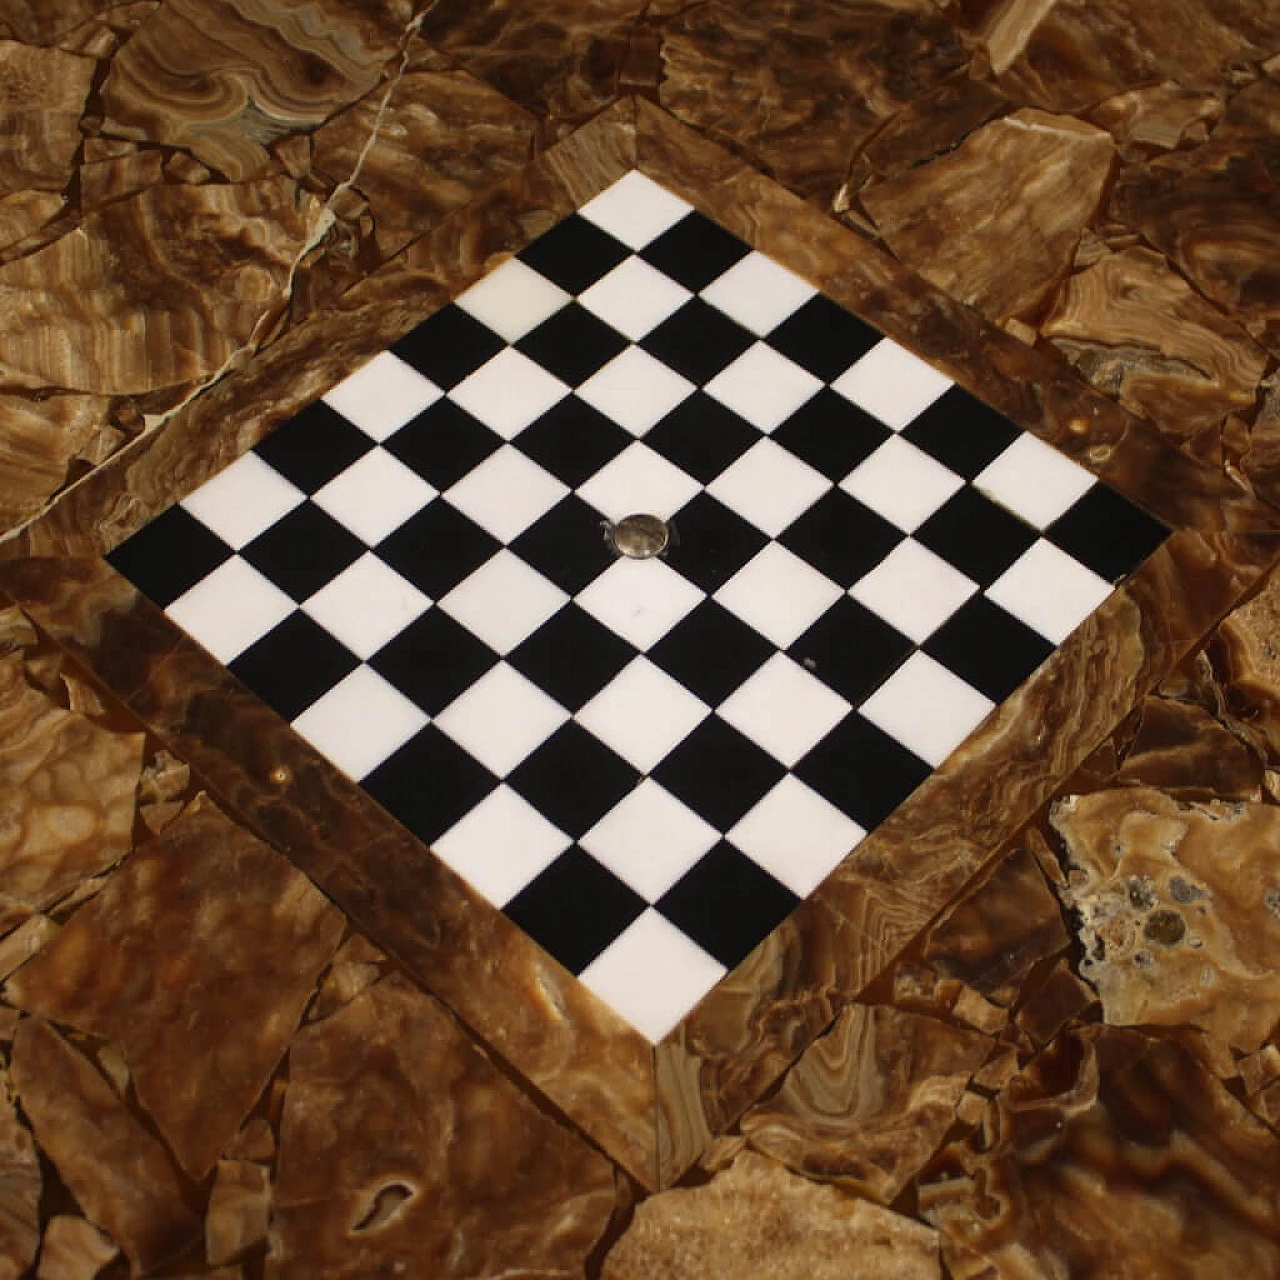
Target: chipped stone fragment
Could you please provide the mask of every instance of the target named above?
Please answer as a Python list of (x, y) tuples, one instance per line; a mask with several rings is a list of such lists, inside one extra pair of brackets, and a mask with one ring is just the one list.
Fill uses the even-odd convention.
[(459, 1280), (502, 1275), (577, 1276), (613, 1213), (616, 1195), (613, 1167), (591, 1147), (539, 1109), (501, 1073), (437, 1002), (396, 974), (365, 990), (342, 1010), (301, 1030), (290, 1049), (266, 1276), (271, 1280), (361, 1280), (377, 1273)]
[(87, 1215), (106, 1229), (128, 1257), (135, 1271), (150, 1271), (181, 1252), (199, 1235), (200, 1223), (185, 1204), (179, 1178), (163, 1146), (147, 1132), (90, 1063), (45, 1022), (29, 1017), (19, 1027), (13, 1048), (12, 1072), (19, 1099), (39, 1142)]
[(1068, 270), (1082, 230), (1095, 214), (1114, 159), (1114, 146), (1107, 132), (1072, 118), (1026, 109), (982, 125), (951, 152), (862, 190), (861, 201), (894, 254), (940, 288), (997, 321), (1033, 308)]
[(941, 1280), (938, 1236), (924, 1225), (832, 1187), (818, 1185), (753, 1152), (748, 1152), (702, 1187), (664, 1191), (640, 1204), (630, 1227), (606, 1257), (601, 1280), (742, 1280), (745, 1276), (767, 1280)]
[(0, 979), (7, 978), (43, 948), (60, 930), (60, 926), (48, 917), (41, 915), (33, 915), (0, 941)]
[(225, 1149), (225, 1157), (230, 1160), (251, 1160), (263, 1162), (271, 1161), (275, 1153), (275, 1140), (270, 1126), (263, 1116), (252, 1116), (241, 1130), (231, 1141)]
[(265, 1239), (267, 1234), (271, 1196), (270, 1173), (263, 1165), (252, 1162), (223, 1160), (219, 1162), (205, 1220), (205, 1246), (207, 1259), (214, 1267), (229, 1262)]
[(119, 1250), (110, 1237), (84, 1218), (65, 1215), (59, 1215), (52, 1218), (45, 1228), (35, 1280), (94, 1280), (101, 1270), (119, 1254)]
[(162, 834), (135, 851), (95, 897), (74, 913), (57, 939), (9, 981), (6, 991), (11, 1003), (118, 1044), (129, 1065), (137, 1094), (192, 1179), (203, 1178), (249, 1113), (283, 1055), (309, 1001), (317, 977), (336, 948), (343, 926), (342, 916), (313, 885), (282, 856), (231, 821), (201, 795)]
[(891, 1203), (939, 1145), (953, 1120), (956, 1106), (974, 1072), (982, 1065), (993, 1045), (987, 1037), (946, 1024), (940, 1020), (888, 1007), (854, 1004), (845, 1009), (830, 1032), (813, 1043), (793, 1067), (776, 1095), (746, 1112), (739, 1126), (754, 1148), (807, 1176), (831, 1181), (885, 1203)]
[(1262, 804), (1215, 801), (1185, 804), (1150, 788), (1126, 788), (1063, 798), (1052, 807), (1049, 820), (1064, 840), (1073, 873), (1063, 898), (1078, 914), (1084, 954), (1079, 973), (1099, 991), (1106, 1021), (1116, 1025), (1189, 1025), (1246, 1054), (1257, 1050), (1280, 1018), (1280, 981), (1272, 961), (1280, 946), (1280, 808)]
[(991, 1105), (982, 1131), (948, 1147), (931, 1166), (930, 1179), (918, 1187), (920, 1211), (945, 1237), (994, 1265), (996, 1277), (1140, 1276), (1163, 1280), (1227, 1276), (1270, 1276), (1280, 1273), (1280, 1188), (1276, 1181), (1280, 1144), (1184, 1047), (1170, 1041), (1098, 1025), (1064, 1033), (1026, 1067)]

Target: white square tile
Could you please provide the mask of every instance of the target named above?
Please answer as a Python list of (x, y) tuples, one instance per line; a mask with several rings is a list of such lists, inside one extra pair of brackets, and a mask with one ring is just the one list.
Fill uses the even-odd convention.
[(302, 609), (361, 659), (368, 659), (429, 607), (430, 599), (371, 552), (367, 552), (303, 603)]
[(726, 834), (730, 842), (799, 897), (806, 898), (867, 834), (863, 828), (789, 773)]
[(579, 397), (634, 435), (643, 435), (694, 391), (695, 385), (640, 348), (631, 346), (607, 363), (577, 389)]
[(582, 216), (635, 250), (642, 248), (689, 213), (693, 206), (636, 170), (632, 170), (586, 204), (579, 211)]
[(402, 746), (428, 723), (429, 716), (373, 670), (362, 664), (292, 721), (294, 729), (352, 779), (359, 781)]
[(431, 846), (434, 853), (498, 908), (504, 906), (569, 847), (572, 841), (520, 796), (503, 783)]
[(823, 387), (821, 380), (763, 342), (757, 342), (706, 384), (705, 391), (762, 431), (773, 431)]
[(513, 446), (503, 445), (444, 493), (448, 502), (502, 542), (510, 542), (570, 492), (568, 487)]
[(568, 293), (518, 259), (511, 258), (469, 288), (456, 299), (456, 305), (510, 343), (514, 343), (563, 307), (571, 299)]
[(451, 703), (434, 721), (434, 725), (498, 776), (505, 776), (569, 719), (569, 713), (552, 698), (503, 661), (492, 668)]
[(1058, 548), (1042, 539), (1031, 546), (985, 593), (994, 602), (1056, 644), (1060, 643), (1112, 593), (1113, 586)]
[(567, 395), (571, 388), (544, 368), (514, 348), (509, 347), (502, 350), (456, 385), (449, 393), (448, 397), (505, 439), (510, 440)]
[(762, 438), (715, 478), (707, 489), (711, 495), (772, 537), (776, 537), (800, 516), (831, 487), (827, 477), (768, 438)]
[(325, 394), (323, 401), (375, 440), (383, 441), (443, 396), (441, 389), (389, 350), (376, 356)]
[(895, 435), (887, 440), (846, 477), (840, 487), (905, 532), (911, 533), (964, 485), (962, 478), (902, 437)]
[(839, 723), (852, 708), (849, 703), (782, 652), (770, 658), (716, 710), (720, 717), (790, 768)]
[(979, 491), (1041, 530), (1058, 518), (1096, 483), (1096, 478), (1087, 470), (1030, 433), (1023, 433), (975, 478), (974, 485)]
[(785, 650), (843, 595), (839, 586), (779, 544), (769, 543), (714, 594), (714, 599), (743, 620), (778, 647)]
[(579, 975), (579, 980), (654, 1043), (660, 1041), (711, 990), (727, 970), (657, 912), (650, 907)]
[(288, 596), (244, 560), (235, 555), (169, 604), (166, 614), (223, 664), (228, 663), (290, 615), (296, 606)]
[(374, 545), (382, 540), (436, 496), (436, 490), (407, 466), (380, 447), (365, 454), (315, 493), (312, 499), (317, 505), (368, 545)]
[(649, 649), (704, 598), (704, 593), (659, 559), (639, 560), (619, 558), (575, 597), (578, 604), (600, 621), (642, 651)]
[(774, 329), (817, 293), (814, 286), (767, 256), (753, 250), (700, 292), (701, 297), (761, 338)]
[(720, 840), (718, 831), (649, 777), (644, 779), (579, 841), (580, 846), (651, 903), (657, 900)]
[(245, 453), (183, 500), (181, 506), (238, 551), (305, 500), (305, 494), (256, 454)]
[(917, 651), (859, 708), (863, 716), (931, 765), (939, 766), (993, 708), (992, 701), (923, 652)]
[(831, 384), (833, 389), (875, 416), (895, 431), (903, 429), (953, 385), (951, 379), (887, 337), (881, 341)]
[(614, 523), (630, 514), (645, 513), (667, 520), (696, 495), (700, 488), (698, 482), (641, 441), (635, 441), (577, 489), (578, 495)]
[(578, 296), (580, 304), (634, 342), (642, 338), (673, 313), (692, 296), (689, 290), (639, 257), (629, 257)]
[(849, 590), (852, 596), (918, 644), (922, 643), (978, 589), (977, 584), (919, 543), (908, 537), (897, 545), (880, 563)]
[(660, 670), (645, 657), (636, 657), (576, 714), (575, 720), (643, 773), (648, 773), (710, 713), (710, 707), (681, 684)]
[(500, 654), (508, 653), (555, 614), (569, 599), (568, 595), (504, 547), (438, 601), (439, 607)]

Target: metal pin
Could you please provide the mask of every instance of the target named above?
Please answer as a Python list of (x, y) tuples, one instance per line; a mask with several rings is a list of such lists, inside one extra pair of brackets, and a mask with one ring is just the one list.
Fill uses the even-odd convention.
[(605, 539), (616, 553), (635, 559), (647, 559), (659, 555), (667, 548), (670, 537), (668, 526), (658, 517), (648, 514), (633, 514), (625, 517), (613, 525), (605, 525)]

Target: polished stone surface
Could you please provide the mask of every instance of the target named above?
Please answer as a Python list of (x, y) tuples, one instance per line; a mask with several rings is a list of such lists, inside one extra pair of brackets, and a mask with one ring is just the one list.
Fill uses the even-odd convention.
[[(346, 0), (0, 0), (0, 593), (0, 968), (0, 1041), (11, 1048), (1, 1146), (0, 1273), (44, 1277), (374, 1274), (456, 1237), (459, 1270), (432, 1257), (433, 1274), (643, 1277), (725, 1274), (927, 1276), (1263, 1276), (1280, 1269), (1275, 1193), (1280, 1067), (1270, 990), (1280, 766), (1280, 595), (1267, 573), (1280, 548), (1280, 389), (1276, 389), (1280, 9), (1273, 0), (957, 0), (752, 0), (748, 3)], [(98, 558), (636, 166), (1166, 522), (1177, 532), (938, 775), (656, 1047), (640, 1037), (338, 774)], [(425, 1137), (393, 1165), (384, 1099)], [(161, 928), (125, 947), (117, 933), (154, 902)], [(384, 1032), (398, 1018), (423, 1047), (407, 1058)], [(217, 851), (247, 868), (242, 911)], [(239, 1063), (227, 1094), (196, 1067)], [(316, 1151), (342, 1176), (312, 1187)]]

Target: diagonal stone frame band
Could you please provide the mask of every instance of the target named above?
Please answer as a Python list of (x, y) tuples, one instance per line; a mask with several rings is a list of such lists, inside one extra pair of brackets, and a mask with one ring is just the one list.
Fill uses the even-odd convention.
[[(1071, 375), (932, 289), (899, 264), (754, 170), (643, 101), (619, 104), (430, 232), (337, 304), (343, 341), (299, 370), (289, 338), (177, 419), (122, 464), (138, 503), (125, 521), (93, 508), (98, 481), (79, 488), (7, 550), (35, 554), (0, 566), (0, 587), (205, 778), (218, 798), (284, 853), (568, 1117), (649, 1187), (676, 1179), (960, 888), (991, 860), (1087, 753), (1247, 590), (1279, 548), (1275, 516), (1220, 476), (1176, 454), (1129, 415), (1080, 386)], [(635, 166), (918, 353), (1022, 425), (1074, 457), (1179, 530), (1038, 673), (666, 1038), (653, 1047), (581, 986), (300, 739), (101, 560), (42, 558), (52, 551), (87, 556), (104, 551), (178, 495), (164, 469), (180, 458), (182, 491), (190, 491), (286, 417), (457, 294), (500, 255), (513, 252)]]

